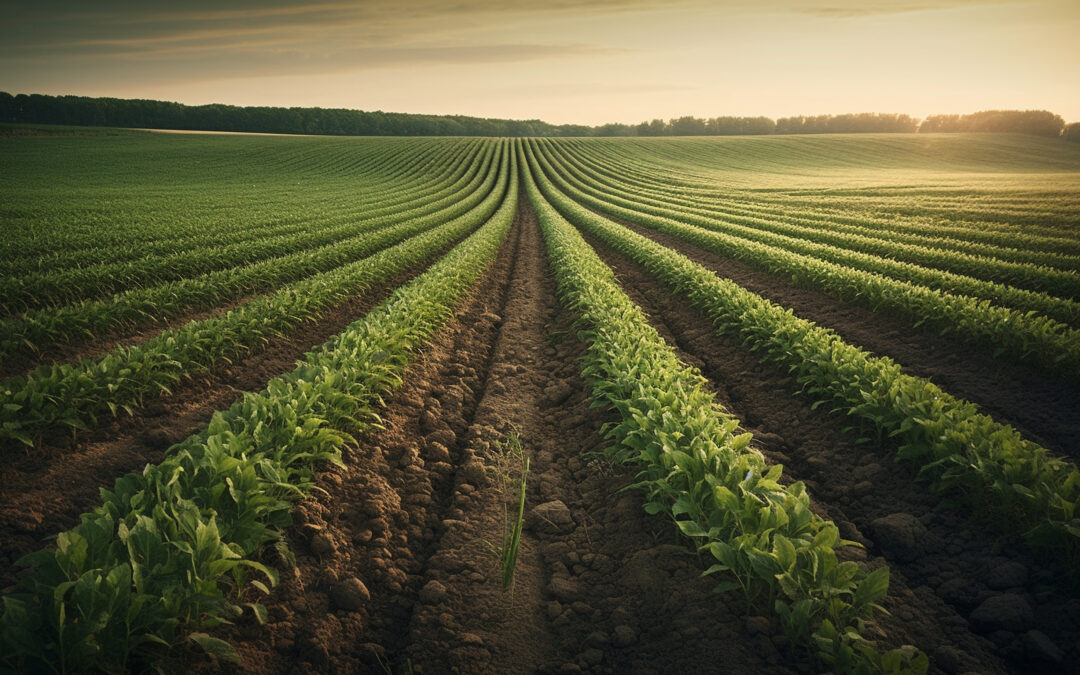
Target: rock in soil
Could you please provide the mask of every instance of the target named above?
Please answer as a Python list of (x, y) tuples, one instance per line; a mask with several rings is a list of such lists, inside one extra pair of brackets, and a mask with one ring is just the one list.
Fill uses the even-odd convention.
[(881, 548), (901, 561), (911, 561), (916, 559), (924, 550), (923, 546), (928, 534), (923, 523), (909, 513), (895, 513), (875, 520), (871, 523), (875, 540)]
[(1047, 635), (1037, 630), (1029, 630), (1024, 636), (1024, 645), (1027, 658), (1034, 661), (1058, 664), (1062, 663), (1064, 656), (1064, 652), (1053, 643)]
[(354, 577), (350, 577), (336, 585), (333, 592), (333, 600), (337, 606), (348, 611), (358, 611), (362, 609), (371, 598), (370, 593), (364, 583)]
[(530, 514), (530, 524), (533, 529), (544, 532), (555, 533), (560, 533), (568, 531), (574, 527), (574, 521), (568, 507), (560, 500), (555, 500), (535, 506)]
[(1033, 611), (1027, 600), (1022, 596), (1015, 594), (1004, 594), (988, 598), (973, 611), (969, 618), (976, 628), (985, 633), (991, 633), (1000, 630), (1015, 632), (1023, 631), (1030, 627), (1034, 619)]

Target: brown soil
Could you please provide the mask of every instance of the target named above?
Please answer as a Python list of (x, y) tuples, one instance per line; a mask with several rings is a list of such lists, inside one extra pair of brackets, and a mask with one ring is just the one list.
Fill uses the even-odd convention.
[(798, 316), (834, 330), (848, 342), (878, 355), (888, 356), (902, 365), (906, 373), (930, 379), (947, 392), (977, 404), (989, 415), (1018, 429), (1026, 437), (1057, 453), (1080, 459), (1080, 383), (1063, 383), (1027, 366), (992, 357), (988, 352), (960, 343), (926, 328), (913, 328), (910, 323), (882, 312), (877, 313), (813, 290), (798, 287), (786, 279), (703, 250), (673, 237), (631, 224), (623, 223), (632, 230), (677, 251), (718, 274), (794, 312)]
[[(648, 314), (662, 335), (679, 350), (685, 361), (701, 369), (715, 390), (718, 400), (752, 431), (770, 461), (783, 464), (790, 478), (804, 480), (820, 512), (837, 523), (843, 537), (864, 543), (872, 564), (887, 563), (893, 572), (887, 607), (893, 616), (880, 622), (891, 639), (920, 646), (944, 672), (1048, 672), (1080, 672), (1080, 595), (1055, 583), (1065, 571), (1036, 560), (1021, 543), (1011, 540), (965, 507), (947, 508), (906, 470), (893, 464), (895, 447), (857, 443), (856, 434), (841, 431), (849, 422), (822, 409), (812, 410), (810, 400), (794, 395), (794, 381), (783, 371), (760, 361), (732, 336), (720, 336), (709, 329), (709, 321), (632, 261), (592, 241), (605, 260), (614, 267), (627, 292)], [(1009, 629), (969, 619), (974, 609), (993, 596), (1018, 596), (1033, 609), (1033, 618)], [(1036, 640), (1027, 631), (1040, 631), (1065, 655), (1062, 663), (1047, 662), (1046, 655), (1028, 644)], [(907, 540), (895, 533), (899, 522), (917, 536)]]
[(283, 338), (276, 339), (264, 348), (233, 360), (232, 364), (178, 383), (173, 389), (173, 395), (145, 403), (132, 418), (125, 415), (77, 437), (58, 436), (33, 451), (14, 451), (0, 457), (0, 592), (14, 582), (18, 574), (12, 565), (19, 557), (46, 546), (52, 536), (77, 524), (79, 515), (100, 505), (99, 487), (111, 485), (115, 478), (161, 460), (166, 449), (205, 427), (215, 411), (226, 409), (247, 391), (260, 391), (268, 380), (293, 369), (306, 352), (342, 330), (388, 296), (393, 289), (423, 271), (425, 263), (367, 292), (329, 309)]
[[(346, 469), (326, 471), (319, 482), (329, 493), (301, 504), (287, 537), (299, 563), (269, 599), (269, 626), (241, 625), (221, 634), (239, 645), (247, 671), (416, 672), (668, 672), (679, 669), (744, 673), (810, 671), (810, 663), (792, 654), (785, 660), (783, 639), (760, 631), (761, 619), (747, 620), (739, 597), (714, 595), (699, 563), (675, 537), (667, 519), (646, 515), (636, 493), (618, 493), (633, 476), (587, 453), (603, 445), (599, 430), (609, 416), (589, 407), (586, 388), (578, 375), (583, 346), (573, 339), (572, 317), (560, 310), (546, 266), (538, 225), (527, 204), (490, 273), (459, 311), (456, 320), (415, 363), (383, 415), (385, 429), (366, 434), (346, 459)], [(531, 460), (526, 523), (512, 589), (502, 591), (497, 551), (504, 527), (502, 497), (492, 476), (499, 445), (516, 432)], [(371, 595), (361, 606), (353, 604), (358, 579)]]

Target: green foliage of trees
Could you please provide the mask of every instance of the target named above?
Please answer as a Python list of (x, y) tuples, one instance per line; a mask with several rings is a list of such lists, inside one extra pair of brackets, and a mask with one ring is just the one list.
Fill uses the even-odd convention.
[(825, 133), (914, 133), (919, 125), (916, 120), (905, 114), (858, 113), (854, 114), (803, 116), (781, 118), (776, 121), (775, 133), (782, 134)]
[(1044, 110), (990, 110), (964, 115), (933, 115), (925, 119), (919, 127), (919, 133), (942, 132), (1011, 132), (1053, 137), (1061, 136), (1066, 124), (1060, 116)]
[[(655, 119), (635, 125), (612, 123), (595, 126), (569, 124), (555, 125), (539, 120), (509, 120), (451, 115), (430, 115), (324, 108), (243, 107), (219, 104), (192, 106), (166, 101), (0, 93), (0, 122), (115, 127), (328, 135), (558, 137), (761, 135), (765, 134), (954, 132), (965, 131), (1010, 132), (1050, 136), (1061, 136), (1065, 125), (1061, 117), (1048, 111), (984, 111), (966, 115), (933, 115), (921, 123), (907, 114), (861, 113), (788, 117), (784, 118), (725, 116), (705, 118), (686, 116), (665, 120)], [(1080, 137), (1080, 131), (1073, 129), (1071, 138)]]

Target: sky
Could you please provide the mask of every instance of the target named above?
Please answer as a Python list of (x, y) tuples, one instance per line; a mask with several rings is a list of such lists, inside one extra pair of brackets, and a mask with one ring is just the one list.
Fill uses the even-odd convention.
[(991, 109), (1050, 109), (1070, 121), (1080, 121), (1080, 0), (650, 0), (543, 0), (184, 0), (40, 0), (29, 2), (0, 1), (0, 91), (160, 99), (192, 104), (314, 106), (599, 124), (684, 116), (763, 115), (771, 117), (850, 112), (908, 113), (916, 117)]

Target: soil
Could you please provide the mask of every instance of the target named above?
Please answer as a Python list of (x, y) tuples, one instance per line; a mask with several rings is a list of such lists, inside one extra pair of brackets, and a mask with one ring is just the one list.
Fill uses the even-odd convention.
[(99, 486), (110, 486), (117, 477), (160, 461), (166, 449), (206, 427), (215, 411), (226, 409), (248, 391), (260, 391), (271, 378), (291, 371), (307, 351), (331, 338), (388, 296), (396, 288), (427, 268), (423, 263), (365, 293), (329, 309), (287, 335), (235, 360), (230, 364), (182, 381), (173, 387), (173, 395), (147, 402), (131, 416), (122, 416), (79, 436), (55, 435), (34, 451), (10, 451), (0, 455), (0, 591), (12, 585), (19, 574), (12, 564), (22, 556), (49, 544), (53, 535), (77, 525), (79, 515), (100, 506)]
[(930, 379), (946, 392), (979, 405), (985, 413), (1002, 422), (1010, 424), (1026, 437), (1061, 455), (1080, 459), (1080, 383), (1062, 382), (1028, 366), (994, 358), (989, 352), (964, 344), (925, 328), (914, 328), (904, 320), (842, 301), (815, 290), (800, 288), (784, 278), (698, 248), (674, 237), (623, 222), (630, 229), (687, 256), (694, 261), (777, 304), (790, 309), (798, 316), (834, 330), (846, 341), (877, 355), (888, 356), (903, 366), (906, 373)]
[[(823, 409), (813, 410), (811, 400), (794, 395), (797, 388), (785, 371), (763, 363), (732, 336), (713, 333), (706, 318), (635, 263), (592, 240), (606, 262), (612, 265), (630, 297), (647, 311), (652, 322), (685, 361), (702, 370), (722, 404), (752, 432), (770, 462), (783, 464), (788, 477), (804, 481), (821, 514), (837, 523), (843, 537), (863, 543), (872, 567), (885, 562), (891, 569), (890, 593), (885, 606), (893, 615), (880, 621), (890, 639), (920, 646), (944, 672), (1060, 672), (1080, 672), (1080, 593), (1057, 583), (1067, 572), (1032, 555), (1024, 546), (963, 505), (946, 506), (907, 470), (894, 464), (895, 446), (859, 443), (856, 434), (842, 431), (847, 422)], [(1012, 623), (1005, 621), (1002, 607), (997, 618), (986, 615), (998, 602), (1028, 607), (1032, 616)], [(1052, 650), (1039, 649), (1043, 637), (1061, 652), (1062, 661), (1047, 660)], [(823, 325), (834, 325), (822, 315)]]
[[(281, 571), (281, 582), (263, 602), (270, 618), (261, 626), (249, 615), (212, 633), (236, 645), (244, 664), (231, 667), (190, 651), (163, 665), (165, 671), (444, 673), (666, 672), (813, 673), (817, 665), (787, 642), (767, 608), (749, 607), (736, 592), (714, 593), (715, 579), (701, 574), (708, 561), (694, 555), (665, 517), (646, 515), (629, 467), (611, 465), (600, 454), (611, 412), (589, 406), (588, 385), (579, 377), (585, 346), (576, 339), (575, 316), (559, 304), (535, 216), (523, 195), (515, 226), (488, 273), (459, 306), (453, 320), (420, 352), (381, 414), (382, 427), (364, 432), (344, 454), (344, 467), (329, 467), (318, 475), (319, 492), (297, 505), (285, 535), (293, 560), (268, 547), (263, 560)], [(932, 673), (1080, 672), (1080, 596), (1057, 582), (1065, 575), (962, 506), (946, 507), (907, 471), (893, 464), (894, 447), (859, 443), (840, 419), (792, 394), (793, 381), (729, 337), (715, 335), (705, 319), (642, 269), (608, 249), (597, 247), (629, 293), (685, 361), (702, 370), (719, 401), (741, 419), (769, 461), (784, 464), (787, 478), (805, 481), (818, 512), (865, 548), (844, 550), (843, 556), (893, 570), (881, 646), (917, 645), (933, 658)], [(98, 503), (97, 487), (161, 457), (167, 447), (203, 427), (215, 411), (288, 369), (306, 350), (336, 333), (405, 280), (404, 276), (337, 308), (268, 349), (181, 387), (175, 394), (73, 441), (60, 438), (39, 454), (4, 463), (0, 484), (0, 590), (14, 582), (13, 560), (42, 546)], [(1000, 416), (1040, 429), (1059, 449), (1068, 446), (1076, 392), (1037, 378), (1010, 383), (1012, 397), (990, 391), (998, 376), (980, 358), (944, 341), (669, 240), (663, 242), (876, 352), (891, 355), (914, 372), (933, 373), (948, 391), (976, 400)], [(503, 589), (499, 550), (516, 504), (514, 438), (530, 461), (523, 532), (511, 587)], [(1036, 406), (1051, 406), (1044, 422)]]

